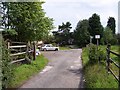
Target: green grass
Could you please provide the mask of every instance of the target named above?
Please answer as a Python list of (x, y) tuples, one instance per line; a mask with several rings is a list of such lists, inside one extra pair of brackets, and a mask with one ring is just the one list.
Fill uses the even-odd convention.
[[(96, 63), (97, 64), (91, 64), (89, 63), (88, 52), (88, 48), (83, 48), (82, 57), (84, 69), (85, 85), (86, 88), (118, 88), (118, 83), (116, 79), (111, 75), (113, 74), (108, 74), (107, 71), (105, 61), (101, 62), (100, 64)], [(112, 45), (111, 50), (117, 52), (118, 48), (118, 46), (113, 46)], [(106, 52), (106, 46), (100, 46), (101, 49), (105, 51), (103, 52)], [(114, 71), (116, 70), (115, 66), (111, 65), (114, 66), (111, 68), (115, 70)], [(111, 55), (112, 58), (115, 58), (115, 56)]]
[(70, 48), (68, 47), (59, 47), (60, 50), (70, 50)]
[(88, 55), (88, 48), (83, 48), (82, 51), (82, 57), (83, 67), (87, 64), (89, 60)]
[(21, 85), (32, 76), (38, 73), (39, 71), (40, 73), (40, 69), (41, 70), (47, 65), (48, 61), (43, 55), (39, 55), (34, 62), (33, 60), (31, 64), (24, 64), (14, 69), (14, 77), (10, 83), (10, 87), (13, 88), (19, 87)]

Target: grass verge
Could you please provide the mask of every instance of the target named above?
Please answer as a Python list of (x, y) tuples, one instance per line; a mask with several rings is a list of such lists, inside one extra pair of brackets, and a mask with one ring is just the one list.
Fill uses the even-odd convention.
[(70, 50), (72, 48), (66, 47), (59, 47), (60, 50)]
[(40, 69), (41, 70), (47, 65), (48, 61), (43, 55), (39, 55), (34, 62), (33, 60), (31, 64), (24, 64), (20, 66), (18, 66), (18, 67), (14, 69), (13, 74), (14, 72), (14, 77), (10, 83), (10, 88), (15, 88), (20, 86), (21, 85), (32, 76), (38, 73), (39, 71), (40, 73)]
[[(105, 61), (102, 61), (99, 65), (98, 63), (94, 64), (90, 64), (89, 62), (88, 53), (88, 48), (83, 48), (82, 57), (84, 70), (85, 84), (85, 88), (118, 88), (118, 83), (116, 79), (111, 75), (113, 74), (108, 74), (107, 72)], [(116, 48), (118, 48), (117, 46), (113, 46), (112, 45), (111, 50), (115, 51), (119, 49)], [(104, 51), (105, 53), (106, 51), (106, 46), (100, 46)], [(114, 56), (111, 55), (111, 57), (115, 58), (114, 57)]]

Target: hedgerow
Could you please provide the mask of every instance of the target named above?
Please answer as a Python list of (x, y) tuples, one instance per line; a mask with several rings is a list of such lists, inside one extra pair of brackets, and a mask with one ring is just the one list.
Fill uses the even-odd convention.
[(2, 89), (7, 88), (8, 88), (9, 82), (10, 84), (10, 79), (11, 81), (13, 74), (12, 73), (13, 67), (11, 63), (10, 65), (10, 57), (9, 52), (5, 43), (3, 39), (2, 44)]

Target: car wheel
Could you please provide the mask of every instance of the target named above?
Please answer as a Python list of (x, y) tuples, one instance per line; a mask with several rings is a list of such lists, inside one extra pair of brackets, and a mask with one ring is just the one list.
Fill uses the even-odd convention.
[(55, 51), (58, 51), (58, 49), (55, 49)]
[(44, 49), (42, 50), (46, 51), (48, 50)]

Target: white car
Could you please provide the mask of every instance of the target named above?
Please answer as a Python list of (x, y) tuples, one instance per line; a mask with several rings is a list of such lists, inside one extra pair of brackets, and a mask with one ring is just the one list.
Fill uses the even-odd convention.
[(54, 50), (54, 51), (58, 51), (59, 49), (59, 47), (55, 47), (51, 44), (45, 44), (42, 48), (43, 51)]

